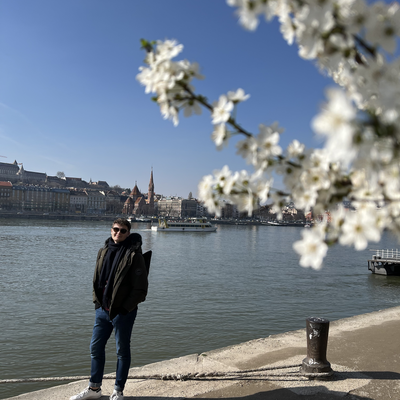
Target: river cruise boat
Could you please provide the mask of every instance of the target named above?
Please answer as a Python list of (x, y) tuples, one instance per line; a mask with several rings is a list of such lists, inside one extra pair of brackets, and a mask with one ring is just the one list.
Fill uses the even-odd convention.
[(159, 219), (158, 225), (154, 225), (150, 228), (154, 231), (171, 232), (214, 232), (218, 229), (205, 219), (192, 218), (184, 221), (173, 220)]

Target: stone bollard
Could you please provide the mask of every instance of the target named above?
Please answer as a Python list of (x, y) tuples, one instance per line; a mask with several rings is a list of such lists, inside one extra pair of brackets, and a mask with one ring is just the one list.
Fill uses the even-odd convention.
[(300, 368), (300, 372), (305, 376), (311, 379), (323, 379), (329, 377), (333, 374), (333, 371), (330, 364), (326, 358), (329, 328), (329, 320), (321, 318), (310, 317), (306, 319), (307, 349), (307, 357), (302, 361), (302, 365)]

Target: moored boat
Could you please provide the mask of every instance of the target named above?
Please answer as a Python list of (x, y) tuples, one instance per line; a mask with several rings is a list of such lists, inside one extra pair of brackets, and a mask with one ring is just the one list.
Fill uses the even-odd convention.
[(376, 252), (372, 257), (372, 259), (368, 260), (368, 268), (373, 274), (384, 275), (391, 276), (389, 275), (400, 276), (400, 251), (397, 249), (388, 250), (390, 249), (385, 249), (381, 250), (371, 250)]
[(149, 222), (153, 221), (149, 218), (144, 216), (139, 216), (141, 217), (137, 217), (136, 220), (138, 222)]
[(158, 225), (154, 225), (150, 228), (154, 231), (173, 232), (214, 232), (218, 229), (205, 219), (193, 218), (182, 221), (174, 220), (170, 220), (159, 218)]
[(294, 227), (303, 227), (310, 228), (311, 226), (311, 224), (306, 222), (300, 221), (289, 222), (287, 221), (267, 221), (262, 225), (275, 226)]

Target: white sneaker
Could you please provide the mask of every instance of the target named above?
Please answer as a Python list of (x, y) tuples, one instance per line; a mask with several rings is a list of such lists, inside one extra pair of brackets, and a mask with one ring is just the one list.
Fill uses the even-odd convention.
[(114, 390), (111, 396), (110, 395), (110, 400), (123, 400), (124, 396), (123, 397), (123, 393), (122, 391), (118, 391), (114, 389)]
[(97, 399), (101, 397), (102, 393), (101, 394), (101, 389), (99, 389), (96, 391), (89, 388), (91, 387), (88, 387), (80, 393), (74, 396), (70, 397), (70, 400), (76, 400), (93, 399)]

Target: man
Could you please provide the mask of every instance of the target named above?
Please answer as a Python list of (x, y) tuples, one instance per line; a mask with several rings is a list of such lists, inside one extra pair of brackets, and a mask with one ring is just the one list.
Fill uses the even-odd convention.
[(115, 385), (110, 400), (122, 400), (124, 387), (128, 376), (131, 361), (130, 340), (133, 326), (137, 312), (137, 305), (145, 300), (147, 293), (148, 286), (146, 265), (142, 253), (142, 237), (136, 233), (130, 233), (131, 225), (126, 219), (119, 218), (114, 221), (111, 230), (111, 237), (106, 240), (104, 247), (99, 250), (93, 280), (93, 301), (95, 305), (96, 315), (90, 347), (91, 357), (91, 375), (89, 386), (82, 392), (70, 398), (70, 400), (96, 399), (101, 397), (101, 386), (103, 377), (105, 361), (105, 346), (113, 330), (115, 334), (117, 353), (117, 361)]

